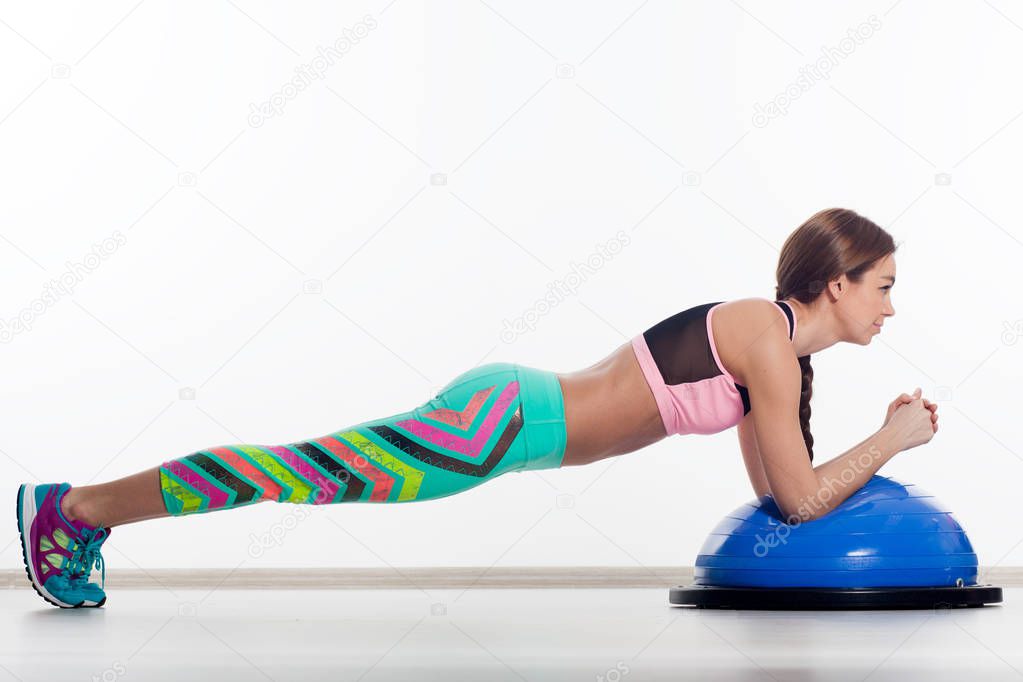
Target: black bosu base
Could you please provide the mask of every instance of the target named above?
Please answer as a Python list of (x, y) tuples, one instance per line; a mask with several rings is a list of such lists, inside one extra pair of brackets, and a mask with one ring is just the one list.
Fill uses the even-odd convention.
[(670, 588), (669, 603), (674, 606), (691, 606), (699, 608), (775, 610), (912, 609), (944, 609), (982, 606), (986, 604), (1002, 602), (1002, 588), (989, 585), (914, 587), (826, 588), (818, 587), (776, 588), (691, 585)]

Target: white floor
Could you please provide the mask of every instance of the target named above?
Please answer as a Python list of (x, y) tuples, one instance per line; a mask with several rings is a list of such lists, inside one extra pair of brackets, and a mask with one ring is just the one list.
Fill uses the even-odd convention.
[(64, 610), (49, 606), (28, 588), (0, 592), (2, 612), (8, 614), (0, 633), (0, 680), (254, 680), (605, 680), (887, 680), (1023, 680), (1023, 611), (1014, 607), (1023, 596), (1023, 588), (1006, 588), (1002, 605), (947, 611), (807, 612), (706, 611), (668, 606), (665, 589), (540, 589), (265, 591), (222, 590), (122, 590), (110, 593), (105, 608)]

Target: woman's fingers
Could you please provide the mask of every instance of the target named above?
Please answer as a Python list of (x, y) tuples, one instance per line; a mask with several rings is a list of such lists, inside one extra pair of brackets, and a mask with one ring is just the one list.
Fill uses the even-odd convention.
[[(921, 389), (917, 388), (914, 392), (914, 395), (903, 393), (896, 398), (889, 406), (889, 414), (902, 405), (911, 403), (914, 400), (921, 399), (919, 395)], [(936, 424), (937, 418), (937, 411), (938, 405), (925, 398), (922, 398), (922, 405), (932, 413), (932, 422)]]

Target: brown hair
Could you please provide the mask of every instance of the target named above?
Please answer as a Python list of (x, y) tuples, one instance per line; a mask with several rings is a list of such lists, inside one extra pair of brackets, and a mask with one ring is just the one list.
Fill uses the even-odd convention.
[[(853, 282), (860, 282), (864, 273), (872, 268), (875, 262), (894, 252), (897, 248), (891, 235), (872, 221), (849, 209), (831, 208), (817, 212), (790, 234), (782, 247), (776, 271), (776, 299), (793, 298), (804, 304), (811, 304), (826, 290), (828, 282), (844, 275)], [(799, 357), (802, 374), (802, 387), (799, 411), (800, 424), (811, 463), (813, 460), (813, 438), (809, 427), (813, 372), (809, 355)]]

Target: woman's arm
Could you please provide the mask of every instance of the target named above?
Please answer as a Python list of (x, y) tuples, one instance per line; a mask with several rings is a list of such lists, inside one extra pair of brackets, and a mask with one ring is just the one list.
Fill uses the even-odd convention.
[[(754, 428), (752, 413), (747, 413), (738, 424), (738, 433), (740, 448), (748, 475), (755, 494), (758, 498), (771, 493), (770, 487), (767, 480)], [(847, 466), (853, 465), (839, 457), (814, 467), (814, 471), (819, 480), (822, 476), (828, 479), (837, 478), (841, 482), (841, 470)], [(870, 454), (871, 439), (867, 439), (856, 446), (845, 454), (865, 451)], [(890, 434), (889, 430), (883, 433), (879, 430), (872, 438), (885, 438)], [(879, 445), (879, 449), (894, 449), (891, 442)]]
[(738, 425), (738, 436), (740, 448), (748, 475), (755, 494), (758, 498), (771, 492), (766, 478), (752, 421), (752, 413), (747, 413), (740, 421)]
[(899, 451), (896, 435), (886, 426), (835, 458), (815, 467), (811, 465), (799, 422), (798, 411), (801, 394), (801, 369), (786, 332), (777, 325), (768, 325), (765, 311), (764, 324), (752, 325), (759, 329), (768, 328), (746, 350), (747, 379), (755, 437), (768, 486), (779, 509), (789, 522), (811, 520), (824, 515), (869, 481), (879, 468)]

